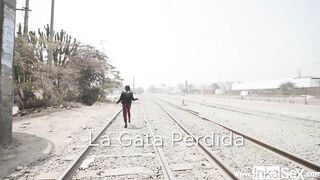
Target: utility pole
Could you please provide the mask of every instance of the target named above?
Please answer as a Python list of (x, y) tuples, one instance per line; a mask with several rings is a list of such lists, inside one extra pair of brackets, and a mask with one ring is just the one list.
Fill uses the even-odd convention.
[(31, 11), (29, 7), (29, 0), (26, 0), (25, 3), (25, 7), (18, 9), (15, 10), (24, 11), (24, 24), (23, 35), (26, 36), (27, 36), (29, 32), (28, 27), (29, 15), (29, 11)]
[(52, 0), (51, 7), (51, 14), (50, 29), (49, 47), (48, 51), (49, 49), (48, 56), (48, 64), (51, 69), (53, 62), (52, 64), (53, 52), (53, 44), (54, 28), (54, 10), (55, 0)]
[(23, 35), (26, 36), (27, 36), (29, 31), (28, 32), (28, 27), (29, 13), (29, 0), (26, 0), (24, 9), (25, 13), (24, 20), (24, 26)]
[(0, 0), (0, 41), (1, 39), (0, 48), (0, 55), (1, 53), (0, 62), (0, 146), (7, 144), (12, 142), (12, 111), (13, 103), (12, 99), (13, 95), (13, 82), (12, 78), (13, 74), (13, 70), (12, 66), (14, 53), (15, 24), (16, 14), (16, 0)]
[(189, 91), (188, 90), (188, 81), (185, 81), (186, 93), (187, 95)]

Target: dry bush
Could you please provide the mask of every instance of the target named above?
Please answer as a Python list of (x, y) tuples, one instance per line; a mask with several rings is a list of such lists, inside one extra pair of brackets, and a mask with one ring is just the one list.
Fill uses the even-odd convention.
[[(91, 105), (97, 101), (104, 99), (106, 91), (115, 87), (121, 85), (122, 80), (120, 76), (120, 72), (115, 70), (115, 68), (107, 62), (108, 58), (105, 54), (100, 52), (93, 47), (85, 46), (78, 48), (79, 44), (64, 31), (55, 34), (54, 42), (48, 44), (49, 36), (48, 29), (48, 25), (43, 33), (38, 29), (38, 33), (34, 32), (30, 32), (27, 36), (22, 35), (21, 31), (21, 27), (19, 27), (15, 43), (14, 73), (15, 85), (15, 94), (17, 98), (19, 109), (26, 109), (53, 106), (58, 106), (66, 102), (76, 101)], [(48, 49), (50, 45), (53, 49), (53, 66), (49, 68), (47, 59)]]
[(77, 84), (77, 86), (78, 100), (88, 105), (91, 105), (100, 99), (104, 96), (104, 90), (106, 87), (106, 81), (107, 61), (107, 57), (102, 54), (98, 51), (91, 47), (85, 47), (87, 48), (80, 49), (75, 56), (71, 57), (70, 60), (69, 68), (73, 73), (73, 79), (74, 77)]

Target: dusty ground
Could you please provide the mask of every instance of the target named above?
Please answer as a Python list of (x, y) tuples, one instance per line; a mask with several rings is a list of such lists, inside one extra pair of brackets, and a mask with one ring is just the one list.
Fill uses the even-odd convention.
[[(43, 176), (49, 179), (55, 179), (65, 170), (80, 151), (88, 145), (88, 132), (98, 133), (105, 125), (120, 109), (121, 105), (109, 104), (97, 104), (90, 107), (85, 106), (68, 110), (64, 109), (55, 109), (38, 113), (15, 119), (13, 126), (14, 132), (14, 143), (0, 150), (0, 177), (8, 175), (14, 179), (38, 179)], [(319, 163), (319, 148), (318, 144), (319, 136), (317, 121), (306, 124), (301, 121), (292, 121), (291, 118), (285, 119), (276, 119), (272, 117), (263, 117), (247, 115), (203, 106), (189, 102), (185, 107), (199, 111), (200, 115), (214, 119), (233, 128), (239, 128), (246, 133), (299, 155), (314, 162)], [(137, 148), (120, 150), (116, 148), (97, 151), (101, 155), (108, 154), (107, 158), (97, 159), (89, 168), (81, 177), (92, 175), (96, 177), (97, 173), (91, 174), (91, 170), (105, 171), (120, 165), (116, 170), (121, 171), (129, 164), (134, 167), (143, 166), (142, 170), (149, 166), (153, 174), (161, 174), (152, 152), (145, 153)], [(261, 113), (278, 114), (285, 112), (290, 115), (319, 120), (318, 106), (306, 106), (245, 101), (231, 101), (209, 98), (205, 99), (189, 96), (190, 100), (222, 105), (248, 111), (253, 111)], [(133, 115), (133, 121), (127, 130), (144, 136), (147, 130), (143, 121), (141, 109), (145, 109), (147, 118), (156, 134), (167, 137), (171, 131), (178, 130), (152, 101), (158, 99), (151, 96), (145, 96), (135, 103), (132, 109)], [(242, 149), (229, 148), (211, 149), (216, 152), (235, 170), (242, 172), (249, 172), (251, 167), (255, 164), (267, 165), (265, 163), (280, 164), (287, 166), (291, 166), (256, 147), (249, 144)], [(178, 164), (186, 167), (192, 164), (192, 170), (184, 169), (178, 173), (180, 178), (189, 177), (210, 177), (211, 169), (207, 169), (210, 173), (206, 174), (201, 163), (201, 168), (196, 164), (203, 161), (202, 156), (191, 149), (180, 146), (180, 150), (176, 152), (174, 148), (163, 147), (164, 154), (170, 166)], [(165, 106), (176, 118), (183, 120), (183, 124), (194, 131), (197, 135), (207, 134), (214, 130), (219, 130), (220, 128), (212, 125), (212, 123), (204, 122), (176, 110), (169, 106)], [(122, 117), (111, 126), (112, 131), (108, 131), (110, 137), (123, 131)], [(181, 104), (181, 100), (173, 97), (164, 96), (174, 103)], [(137, 178), (139, 176), (119, 176), (119, 179)], [(115, 152), (122, 152), (120, 159)], [(145, 178), (151, 177), (146, 174)], [(201, 161), (192, 162), (197, 159)]]
[(13, 143), (10, 145), (0, 149), (0, 179), (16, 171), (16, 172), (24, 170), (26, 166), (35, 166), (37, 163), (45, 161), (56, 154), (60, 154), (63, 149), (74, 139), (78, 138), (79, 134), (84, 133), (97, 126), (115, 114), (121, 107), (114, 104), (102, 103), (104, 104), (96, 104), (92, 106), (85, 106), (68, 110), (66, 109), (54, 110), (54, 112), (50, 112), (40, 113), (40, 115), (16, 118), (14, 118), (13, 127)]

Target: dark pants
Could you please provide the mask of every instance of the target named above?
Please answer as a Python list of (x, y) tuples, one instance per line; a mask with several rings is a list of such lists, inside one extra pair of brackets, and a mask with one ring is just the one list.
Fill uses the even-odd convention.
[(130, 107), (131, 109), (131, 104), (122, 104), (123, 112), (123, 114), (124, 122), (127, 123), (127, 116), (129, 118), (129, 122), (131, 118)]

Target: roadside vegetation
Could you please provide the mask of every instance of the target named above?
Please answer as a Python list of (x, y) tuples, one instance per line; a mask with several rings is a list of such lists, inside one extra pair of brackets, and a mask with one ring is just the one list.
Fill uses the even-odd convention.
[(279, 89), (282, 95), (283, 95), (287, 96), (292, 94), (295, 88), (297, 88), (295, 84), (291, 82), (285, 82), (287, 83), (282, 83), (279, 87)]
[[(14, 75), (14, 87), (15, 101), (19, 108), (19, 110), (54, 106), (58, 106), (68, 102), (79, 102), (87, 105), (91, 105), (98, 101), (104, 101), (107, 93), (120, 86), (122, 82), (119, 71), (117, 71), (115, 67), (110, 64), (108, 56), (94, 47), (82, 44), (63, 30), (55, 33), (52, 42), (50, 39), (49, 26), (45, 26), (42, 31), (40, 28), (36, 31), (31, 31), (27, 34), (23, 34), (21, 30), (21, 25), (19, 25), (15, 40)], [(50, 48), (52, 48), (52, 63), (49, 63), (48, 56)]]

